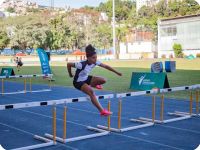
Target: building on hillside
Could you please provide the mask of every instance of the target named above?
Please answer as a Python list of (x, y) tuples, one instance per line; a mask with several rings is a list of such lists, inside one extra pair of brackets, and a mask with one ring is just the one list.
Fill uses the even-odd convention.
[(196, 56), (196, 54), (200, 53), (200, 13), (196, 15), (184, 16), (180, 17), (165, 19), (159, 20), (158, 23), (158, 56), (159, 58), (164, 57), (169, 57), (174, 56), (174, 54), (173, 47), (174, 43), (181, 44), (183, 51), (184, 55), (188, 56), (192, 54), (192, 55)]
[(150, 58), (154, 58), (155, 56), (155, 51), (156, 47), (153, 41), (154, 36), (153, 32), (149, 31), (145, 31), (131, 30), (127, 36), (126, 34), (126, 43), (120, 43), (120, 47), (119, 58), (122, 59), (133, 59)]
[(136, 11), (138, 12), (139, 9), (143, 6), (150, 6), (150, 7), (154, 5), (160, 1), (158, 0), (136, 0)]
[(35, 2), (31, 2), (26, 0), (4, 0), (0, 5), (0, 9), (4, 11), (6, 11), (6, 9), (11, 8), (13, 8), (15, 13), (18, 15), (21, 14), (26, 14), (27, 10), (27, 8), (38, 8), (38, 6)]
[[(74, 17), (84, 24), (85, 25), (87, 25), (91, 23), (92, 19), (96, 18), (94, 19), (96, 20), (100, 23), (108, 20), (108, 18), (106, 14), (107, 13), (100, 13), (96, 11), (89, 10), (83, 9), (85, 8), (81, 8), (79, 9), (72, 9), (71, 12), (73, 15), (73, 17)], [(73, 19), (75, 18), (71, 18)]]
[(4, 18), (5, 16), (5, 14), (4, 13), (0, 11), (0, 18)]
[[(151, 7), (157, 4), (160, 0), (136, 0), (136, 11), (138, 12), (141, 7), (143, 6), (147, 6)], [(195, 0), (199, 5), (200, 5), (200, 0)], [(171, 0), (165, 0), (166, 4), (167, 3)], [(183, 0), (179, 0), (177, 1), (181, 1)]]

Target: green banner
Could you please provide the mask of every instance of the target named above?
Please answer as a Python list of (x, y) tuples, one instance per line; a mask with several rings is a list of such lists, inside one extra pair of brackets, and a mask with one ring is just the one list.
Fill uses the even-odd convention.
[(15, 74), (13, 68), (2, 68), (0, 76), (14, 76)]
[(133, 72), (132, 74), (131, 85), (130, 83), (130, 88), (136, 90), (150, 90), (154, 88), (158, 88), (160, 89), (165, 88), (169, 88), (169, 84), (168, 80), (167, 75), (166, 73), (154, 73), (138, 72)]

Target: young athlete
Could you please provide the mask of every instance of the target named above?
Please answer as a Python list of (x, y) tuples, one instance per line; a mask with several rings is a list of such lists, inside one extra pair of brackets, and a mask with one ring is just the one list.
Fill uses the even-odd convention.
[[(73, 82), (74, 87), (79, 90), (80, 90), (88, 95), (89, 95), (90, 98), (92, 102), (96, 107), (99, 111), (102, 116), (107, 116), (112, 114), (113, 113), (103, 108), (96, 97), (94, 92), (92, 88), (93, 87), (100, 89), (102, 88), (102, 84), (106, 83), (106, 81), (105, 79), (101, 77), (93, 76), (89, 75), (89, 74), (91, 71), (96, 65), (104, 68), (115, 73), (120, 76), (122, 76), (122, 74), (111, 67), (98, 61), (97, 60), (97, 55), (95, 51), (95, 49), (92, 45), (88, 45), (86, 48), (86, 55), (87, 59), (84, 61), (83, 61), (76, 63), (68, 63), (67, 66), (68, 72), (70, 77), (74, 77)], [(71, 67), (76, 68), (75, 76), (73, 76)]]
[(15, 62), (17, 65), (17, 70), (20, 71), (20, 66), (21, 68), (23, 64), (21, 58), (20, 57), (16, 57)]

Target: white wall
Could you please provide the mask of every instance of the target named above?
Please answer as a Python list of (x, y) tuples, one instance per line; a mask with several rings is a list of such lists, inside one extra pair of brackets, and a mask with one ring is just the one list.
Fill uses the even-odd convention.
[(136, 53), (132, 54), (121, 54), (119, 55), (119, 59), (141, 59), (142, 58), (142, 54)]
[[(149, 52), (153, 52), (153, 43), (151, 42), (136, 42), (132, 43), (128, 43), (128, 53), (140, 53)], [(124, 43), (120, 43), (120, 54), (126, 54), (126, 44)]]

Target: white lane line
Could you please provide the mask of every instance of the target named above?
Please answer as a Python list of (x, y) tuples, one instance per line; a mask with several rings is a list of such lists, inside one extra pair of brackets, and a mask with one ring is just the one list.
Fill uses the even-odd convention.
[(172, 146), (164, 144), (157, 142), (152, 141), (143, 139), (142, 138), (134, 137), (122, 134), (117, 133), (113, 133), (113, 134), (124, 137), (131, 139), (132, 139), (145, 142), (148, 143), (161, 146), (166, 147), (173, 149), (180, 150), (184, 150), (184, 149)]
[[(21, 129), (15, 127), (7, 124), (5, 124), (1, 122), (0, 123), (0, 124), (7, 127), (21, 132), (29, 135), (33, 136), (36, 135), (32, 133)], [(62, 144), (58, 143), (58, 144), (63, 146), (67, 148), (70, 148), (72, 150), (78, 150), (78, 149), (73, 147)]]
[(200, 132), (193, 130), (185, 129), (172, 126), (167, 125), (163, 125), (157, 124), (157, 126), (161, 126), (167, 128), (175, 129), (187, 132), (195, 133), (196, 134), (200, 134)]

